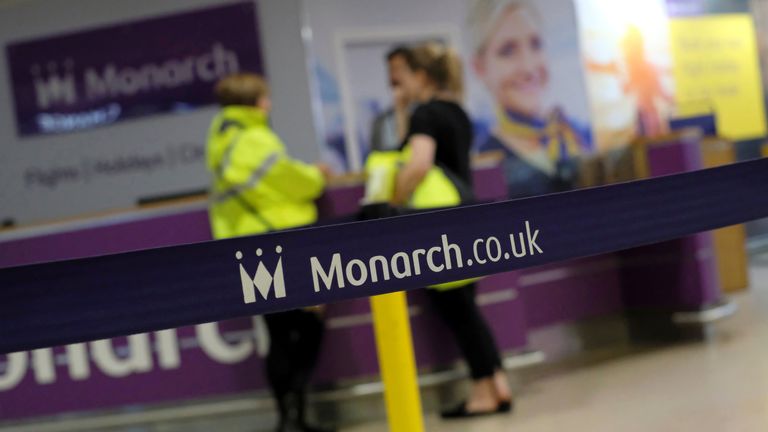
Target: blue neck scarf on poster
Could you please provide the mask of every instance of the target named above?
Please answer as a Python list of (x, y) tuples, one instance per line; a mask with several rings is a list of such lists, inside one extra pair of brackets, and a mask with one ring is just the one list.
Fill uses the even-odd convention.
[(0, 354), (272, 312), (416, 288), (630, 248), (768, 216), (768, 158), (705, 170), (532, 198), (427, 212), (378, 220), (290, 230), (262, 235), (4, 269), (0, 270)]

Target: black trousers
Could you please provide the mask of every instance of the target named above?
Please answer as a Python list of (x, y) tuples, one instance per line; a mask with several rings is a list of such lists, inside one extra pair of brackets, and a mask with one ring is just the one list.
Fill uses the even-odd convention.
[(475, 301), (475, 284), (470, 284), (463, 287), (448, 290), (426, 289), (436, 311), (451, 331), (469, 367), (472, 379), (479, 379), (491, 377), (495, 371), (501, 368), (500, 356), (493, 336)]
[(315, 313), (302, 310), (293, 310), (264, 315), (270, 338), (270, 348), (266, 360), (267, 377), (280, 411), (281, 419), (294, 419), (298, 421), (303, 421), (305, 392), (318, 358), (324, 331), (324, 324), (321, 318)]

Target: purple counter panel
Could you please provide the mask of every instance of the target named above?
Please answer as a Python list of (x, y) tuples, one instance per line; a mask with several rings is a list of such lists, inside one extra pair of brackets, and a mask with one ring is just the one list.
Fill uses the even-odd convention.
[(507, 199), (508, 193), (503, 170), (500, 165), (472, 170), (475, 197), (478, 202), (487, 202)]
[(202, 204), (196, 208), (185, 209), (167, 214), (157, 214), (150, 211), (144, 215), (131, 218), (119, 217), (106, 221), (100, 221), (97, 226), (90, 225), (85, 227), (49, 232), (36, 233), (5, 241), (0, 237), (0, 268), (7, 267), (117, 253), (135, 250), (206, 241), (211, 240), (207, 211)]
[(84, 344), (78, 355), (62, 347), (30, 353), (18, 353), (0, 359), (0, 371), (6, 369), (0, 391), (0, 421), (77, 411), (83, 411), (236, 393), (265, 387), (260, 357), (253, 339), (250, 319), (240, 319), (214, 324), (172, 330), (162, 338), (156, 333), (138, 336), (144, 341), (133, 344), (129, 354), (127, 338), (123, 337), (103, 342)]
[(523, 305), (526, 316), (526, 322), (529, 329), (539, 328), (555, 324), (620, 313), (623, 309), (621, 293), (619, 262), (614, 255), (602, 255), (553, 264), (519, 271), (519, 289), (522, 295)]
[[(716, 304), (723, 299), (719, 283), (711, 233), (705, 232), (679, 239), (624, 251), (619, 254), (622, 264), (622, 284), (624, 300), (626, 307), (633, 310), (664, 310), (668, 311), (697, 310)], [(649, 168), (651, 176), (660, 176), (701, 169), (703, 165), (698, 136), (687, 136), (675, 142), (649, 146), (647, 151)]]
[(634, 310), (650, 310), (677, 311), (698, 310), (719, 303), (722, 295), (719, 287), (717, 269), (714, 262), (714, 253), (711, 236), (706, 233), (620, 252), (622, 267), (622, 277), (621, 282), (626, 308)]

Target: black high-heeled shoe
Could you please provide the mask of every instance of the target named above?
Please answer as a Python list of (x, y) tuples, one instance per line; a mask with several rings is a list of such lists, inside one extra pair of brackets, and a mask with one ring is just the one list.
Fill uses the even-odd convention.
[(501, 401), (497, 403), (496, 409), (485, 411), (473, 412), (467, 411), (466, 401), (461, 403), (454, 408), (441, 412), (441, 417), (445, 419), (453, 419), (477, 417), (511, 412), (513, 408), (514, 403), (511, 400), (507, 401)]
[(514, 402), (511, 400), (503, 400), (498, 403), (497, 410), (498, 413), (508, 413), (512, 411), (514, 407)]
[(282, 422), (277, 428), (276, 432), (335, 432), (335, 429), (328, 429), (309, 425), (303, 422)]

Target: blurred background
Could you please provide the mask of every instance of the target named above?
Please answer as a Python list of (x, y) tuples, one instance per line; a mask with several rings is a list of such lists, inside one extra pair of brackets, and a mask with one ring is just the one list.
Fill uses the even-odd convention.
[[(210, 179), (205, 165), (207, 128), (217, 111), (212, 88), (220, 78), (239, 72), (255, 72), (267, 78), (273, 104), (270, 124), (296, 159), (325, 162), (339, 174), (317, 202), (321, 220), (353, 215), (363, 194), (362, 168), (377, 139), (374, 126), (394, 105), (386, 55), (394, 46), (433, 42), (453, 48), (463, 58), (464, 104), (473, 125), (472, 163), (475, 194), (482, 201), (497, 201), (696, 170), (768, 155), (765, 105), (768, 70), (768, 0), (255, 0), (0, 0), (0, 267), (211, 240), (206, 197)], [(515, 414), (453, 423), (438, 419), (438, 407), (458, 400), (467, 373), (456, 348), (421, 291), (408, 293), (413, 338), (428, 431), (660, 430), (764, 431), (768, 422), (768, 221), (756, 221), (663, 243), (488, 277), (479, 282), (477, 300), (503, 354), (517, 403)], [(263, 376), (266, 330), (258, 318), (242, 319), (0, 356), (0, 431), (272, 431), (276, 411)], [(327, 332), (312, 386), (313, 417), (355, 432), (388, 430), (368, 301), (361, 299), (326, 306)], [(513, 40), (523, 28), (532, 53), (516, 57), (512, 41), (494, 54), (485, 49), (495, 37)], [(548, 158), (515, 145), (518, 139), (535, 136)]]

